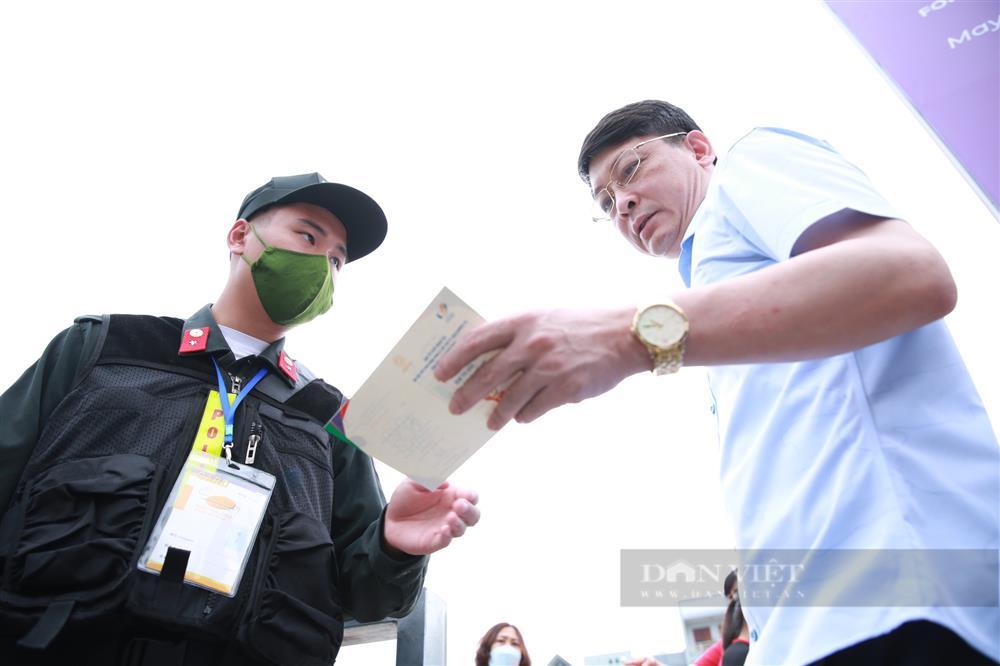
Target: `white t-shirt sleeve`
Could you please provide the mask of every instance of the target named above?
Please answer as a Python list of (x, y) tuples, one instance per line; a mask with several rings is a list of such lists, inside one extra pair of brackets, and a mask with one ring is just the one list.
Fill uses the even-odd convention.
[(789, 258), (794, 245), (802, 233), (814, 223), (843, 209), (850, 209), (880, 217), (898, 217), (894, 209), (874, 188), (863, 172), (845, 159), (828, 144), (804, 135), (782, 129), (758, 128), (735, 144), (727, 157), (720, 185), (722, 195), (737, 214), (732, 216), (740, 231), (764, 252), (779, 261)]

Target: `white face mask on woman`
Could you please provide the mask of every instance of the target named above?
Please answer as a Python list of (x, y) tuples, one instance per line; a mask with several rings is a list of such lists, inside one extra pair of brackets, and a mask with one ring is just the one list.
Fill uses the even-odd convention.
[(522, 654), (518, 648), (508, 645), (503, 645), (492, 648), (490, 655), (489, 666), (517, 666), (520, 662)]

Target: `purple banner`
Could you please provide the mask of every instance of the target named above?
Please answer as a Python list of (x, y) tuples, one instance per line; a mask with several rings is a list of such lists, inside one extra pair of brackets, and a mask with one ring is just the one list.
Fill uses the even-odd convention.
[(1000, 197), (1000, 0), (826, 0), (827, 4), (897, 86), (900, 92), (936, 135), (996, 216)]

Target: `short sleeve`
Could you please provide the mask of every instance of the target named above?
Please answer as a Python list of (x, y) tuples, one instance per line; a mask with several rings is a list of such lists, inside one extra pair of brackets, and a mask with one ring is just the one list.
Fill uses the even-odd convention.
[(790, 258), (793, 246), (803, 232), (816, 222), (843, 209), (851, 209), (879, 217), (898, 218), (896, 211), (874, 188), (866, 175), (825, 142), (792, 131), (759, 127), (735, 144), (726, 158), (720, 184), (721, 194), (737, 214), (733, 218), (742, 234), (778, 262)]

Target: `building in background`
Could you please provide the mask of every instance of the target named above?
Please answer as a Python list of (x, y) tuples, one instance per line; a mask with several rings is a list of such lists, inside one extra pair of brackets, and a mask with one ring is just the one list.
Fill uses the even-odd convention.
[[(725, 610), (724, 606), (705, 606), (705, 600), (696, 598), (686, 601), (681, 601), (678, 605), (685, 638), (685, 651), (651, 655), (664, 666), (685, 666), (692, 663), (704, 652), (722, 637), (722, 626)], [(617, 652), (584, 657), (584, 666), (616, 666), (635, 656), (628, 652)]]
[[(683, 624), (686, 647), (685, 651), (686, 663), (691, 663), (722, 637), (722, 626), (725, 610), (724, 606), (704, 606), (702, 600), (694, 599), (689, 603), (681, 602), (678, 606)], [(703, 605), (696, 605), (699, 601)]]

